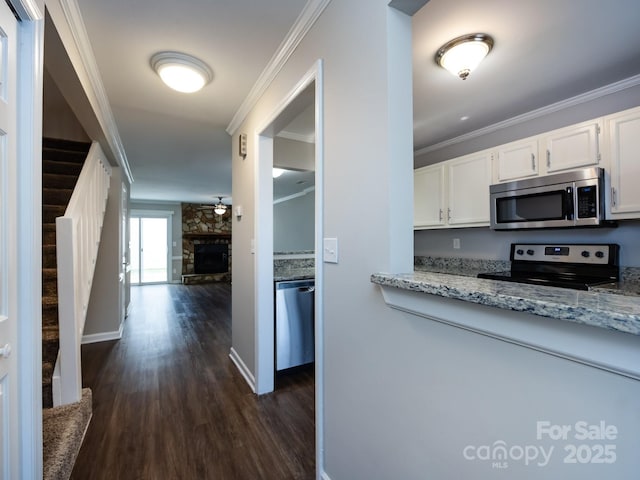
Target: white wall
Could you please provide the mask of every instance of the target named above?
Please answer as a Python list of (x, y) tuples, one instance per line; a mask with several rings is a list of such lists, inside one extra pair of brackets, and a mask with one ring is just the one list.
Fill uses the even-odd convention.
[[(637, 382), (393, 310), (384, 305), (379, 289), (368, 281), (372, 272), (412, 270), (412, 146), (410, 21), (387, 8), (387, 0), (343, 0), (331, 2), (238, 130), (249, 133), (248, 157), (233, 159), (233, 203), (244, 206), (245, 215), (233, 225), (233, 347), (250, 370), (255, 371), (254, 259), (250, 250), (256, 221), (253, 211), (255, 192), (255, 131), (318, 58), (324, 61), (324, 233), (339, 240), (340, 263), (320, 265), (325, 275), (324, 302), (324, 471), (331, 480), (373, 479), (472, 479), (633, 478), (640, 467), (635, 453), (639, 423)], [(527, 444), (535, 433), (530, 425), (538, 419), (567, 424), (583, 418), (590, 421), (607, 420), (626, 432), (616, 441), (619, 454), (617, 464), (596, 466), (554, 464), (548, 468), (524, 468), (501, 471), (463, 459), (462, 450), (467, 443), (498, 441)], [(473, 306), (460, 314), (473, 315)]]
[(119, 277), (121, 260), (121, 251), (120, 246), (121, 238), (122, 186), (122, 173), (120, 167), (114, 167), (110, 183), (109, 193), (102, 230), (98, 255), (94, 275), (84, 332), (83, 336), (96, 335), (117, 338), (123, 320), (122, 316), (121, 303), (125, 301), (121, 296)]
[[(388, 9), (385, 0), (349, 0), (331, 2), (238, 131), (249, 132), (248, 157), (233, 159), (233, 204), (244, 206), (245, 215), (233, 225), (233, 347), (248, 367), (255, 373), (254, 259), (250, 252), (255, 220), (252, 207), (255, 196), (255, 130), (267, 120), (282, 99), (320, 57), (325, 64), (324, 141), (324, 176), (325, 186), (324, 229), (326, 237), (338, 237), (341, 263), (323, 265), (326, 285), (323, 297), (325, 308), (325, 389), (327, 473), (334, 479), (368, 478), (360, 474), (365, 463), (357, 462), (359, 446), (389, 407), (389, 395), (364, 394), (362, 387), (378, 383), (380, 375), (395, 375), (396, 366), (380, 355), (395, 316), (384, 304), (377, 289), (368, 281), (371, 272), (409, 270), (412, 266), (411, 210), (412, 194), (412, 146), (410, 19)], [(381, 458), (393, 454), (393, 438), (379, 434), (377, 445), (368, 453)], [(353, 19), (367, 18), (354, 29)], [(400, 62), (403, 68), (391, 68), (391, 62)], [(376, 323), (388, 326), (376, 329)]]
[(61, 93), (48, 71), (45, 69), (43, 73), (43, 137), (86, 142), (91, 141)]
[(315, 213), (314, 191), (310, 191), (305, 194), (280, 202), (274, 204), (273, 220), (274, 224), (274, 252), (314, 251)]
[(274, 137), (274, 158), (273, 162), (274, 166), (287, 169), (313, 171), (315, 167), (314, 151), (315, 147), (313, 143), (304, 142), (280, 137)]

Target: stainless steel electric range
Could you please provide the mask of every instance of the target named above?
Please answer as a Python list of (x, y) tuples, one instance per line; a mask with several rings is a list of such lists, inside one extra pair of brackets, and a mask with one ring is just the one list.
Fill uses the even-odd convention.
[(511, 263), (511, 270), (502, 272), (491, 272), (478, 274), (478, 278), (482, 278), (522, 283), (586, 290), (593, 286), (619, 281), (619, 246), (615, 244), (549, 244), (513, 243), (511, 247), (510, 259)]

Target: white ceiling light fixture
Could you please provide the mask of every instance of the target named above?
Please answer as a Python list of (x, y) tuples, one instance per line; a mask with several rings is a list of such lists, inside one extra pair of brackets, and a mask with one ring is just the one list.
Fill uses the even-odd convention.
[(274, 167), (272, 171), (272, 174), (273, 178), (277, 178), (281, 176), (284, 172), (285, 170), (280, 168)]
[(436, 52), (435, 59), (437, 64), (464, 80), (465, 80), (491, 50), (494, 43), (493, 38), (486, 34), (482, 33), (477, 33), (473, 34), (469, 34), (458, 37), (446, 43)]
[(219, 202), (214, 207), (214, 213), (221, 215), (225, 214), (227, 210), (227, 206), (226, 205), (222, 203), (222, 197), (219, 196)]
[(151, 57), (151, 66), (156, 72), (167, 86), (177, 91), (185, 93), (192, 93), (200, 90), (213, 79), (213, 74), (209, 66), (200, 60), (184, 53), (166, 51), (157, 53)]

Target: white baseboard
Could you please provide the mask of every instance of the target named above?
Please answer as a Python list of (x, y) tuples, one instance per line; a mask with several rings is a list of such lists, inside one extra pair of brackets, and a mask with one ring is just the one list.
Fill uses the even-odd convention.
[(254, 394), (256, 392), (255, 383), (255, 378), (244, 362), (232, 346), (229, 356), (238, 369), (251, 389)]
[(81, 344), (88, 344), (114, 340), (118, 340), (122, 338), (124, 323), (121, 323), (118, 331), (99, 333), (95, 334), (83, 335), (81, 342)]

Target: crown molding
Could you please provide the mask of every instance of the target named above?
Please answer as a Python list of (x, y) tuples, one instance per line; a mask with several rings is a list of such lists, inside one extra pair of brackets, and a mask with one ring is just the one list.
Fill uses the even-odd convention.
[(637, 75), (599, 88), (552, 104), (511, 118), (435, 144), (414, 151), (414, 156), (418, 156), (429, 153), (488, 134), (493, 133), (499, 130), (521, 124), (565, 109), (583, 104), (626, 89), (640, 85), (640, 75)]
[(226, 130), (230, 135), (234, 135), (242, 123), (275, 78), (302, 40), (321, 14), (332, 0), (309, 0), (306, 4), (301, 13), (283, 41), (267, 65), (232, 119)]
[[(129, 183), (133, 183), (133, 177), (119, 133), (101, 77), (82, 17), (81, 13), (76, 0), (56, 0), (46, 3), (51, 13), (56, 6), (59, 6), (74, 45), (65, 44), (68, 54), (71, 46), (79, 58), (70, 58), (104, 134), (111, 151), (117, 163), (122, 169)], [(55, 28), (59, 28), (58, 23)]]
[(282, 138), (290, 140), (313, 144), (315, 143), (315, 134), (310, 134), (306, 135), (292, 132), (285, 131), (281, 131), (275, 136)]
[(302, 197), (314, 191), (315, 191), (315, 184), (314, 186), (308, 187), (301, 191), (287, 196), (276, 199), (274, 199), (273, 204), (277, 204), (281, 203), (297, 198)]

